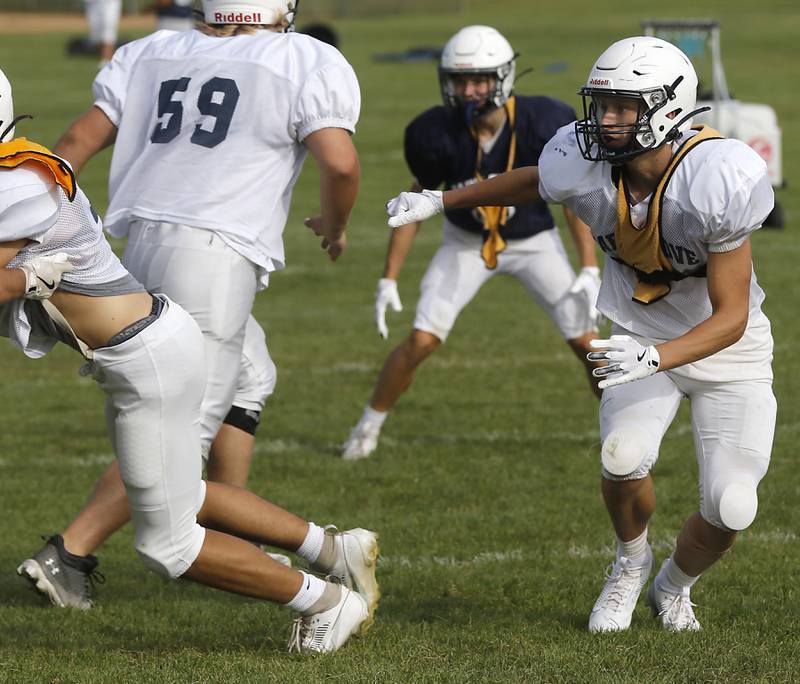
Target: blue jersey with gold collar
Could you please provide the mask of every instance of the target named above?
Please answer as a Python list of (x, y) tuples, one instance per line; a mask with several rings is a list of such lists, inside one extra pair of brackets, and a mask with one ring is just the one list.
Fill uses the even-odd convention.
[[(462, 113), (443, 106), (438, 106), (425, 111), (411, 122), (405, 132), (405, 157), (412, 174), (424, 189), (437, 189), (443, 185), (446, 190), (477, 182), (477, 172), (486, 178), (506, 171), (512, 136), (508, 120), (490, 151), (480, 154), (480, 169), (475, 168), (478, 161), (478, 143), (467, 125)], [(559, 128), (577, 119), (574, 110), (563, 102), (545, 96), (516, 96), (516, 117), (515, 126), (517, 147), (513, 168), (536, 165), (544, 146)], [(552, 228), (554, 221), (547, 204), (541, 201), (535, 203), (511, 208), (505, 225), (501, 226), (500, 233), (504, 239), (521, 239)], [(455, 225), (470, 232), (481, 233), (485, 225), (475, 209), (446, 211), (447, 218)]]

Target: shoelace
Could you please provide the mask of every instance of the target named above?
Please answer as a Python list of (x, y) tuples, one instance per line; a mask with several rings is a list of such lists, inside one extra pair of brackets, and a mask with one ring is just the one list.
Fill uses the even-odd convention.
[(608, 590), (604, 602), (613, 604), (615, 609), (626, 603), (630, 593), (635, 587), (637, 580), (628, 570), (627, 566), (620, 564), (619, 568), (615, 571), (616, 563), (611, 563), (607, 568), (605, 572), (606, 580), (614, 584), (607, 584), (604, 589), (604, 593)]
[(303, 616), (300, 616), (293, 621), (288, 647), (288, 652), (291, 653), (295, 652), (299, 653), (303, 653), (302, 645), (303, 635), (304, 633)]
[(106, 578), (104, 574), (98, 570), (95, 570), (90, 573), (85, 574), (85, 586), (87, 594), (90, 600), (93, 598), (96, 592), (96, 585), (101, 585), (106, 582)]
[(697, 622), (693, 609), (697, 605), (692, 602), (689, 597), (681, 593), (674, 596), (664, 608), (659, 613), (659, 617), (666, 616), (667, 621), (677, 629), (683, 629), (692, 625)]
[(288, 649), (289, 653), (295, 652), (302, 653), (309, 650), (314, 651), (320, 651), (326, 635), (330, 627), (330, 623), (323, 623), (312, 627), (311, 622), (315, 616), (300, 616), (293, 621), (292, 629), (288, 645)]

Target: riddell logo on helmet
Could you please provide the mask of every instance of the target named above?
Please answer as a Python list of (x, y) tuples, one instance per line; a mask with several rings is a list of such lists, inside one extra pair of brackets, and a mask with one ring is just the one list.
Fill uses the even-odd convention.
[(610, 79), (604, 78), (591, 78), (588, 84), (595, 86), (609, 86), (611, 83)]
[(235, 12), (226, 13), (220, 12), (214, 12), (214, 23), (228, 23), (232, 24), (239, 23), (262, 23), (261, 14), (260, 12), (251, 13)]

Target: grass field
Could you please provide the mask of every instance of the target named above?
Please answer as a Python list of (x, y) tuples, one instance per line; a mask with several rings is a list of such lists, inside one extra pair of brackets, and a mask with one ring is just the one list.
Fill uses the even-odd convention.
[[(45, 608), (14, 574), (15, 565), (39, 546), (39, 535), (59, 530), (81, 505), (97, 475), (112, 458), (104, 427), (101, 392), (77, 372), (81, 360), (71, 350), (57, 349), (42, 362), (28, 362), (8, 345), (0, 345), (3, 385), (0, 431), (0, 682), (781, 682), (800, 681), (800, 590), (797, 585), (800, 477), (796, 454), (800, 425), (800, 366), (795, 355), (800, 331), (795, 293), (800, 249), (800, 162), (800, 119), (796, 91), (800, 13), (794, 0), (706, 2), (701, 10), (686, 0), (669, 3), (670, 17), (710, 15), (723, 21), (723, 55), (731, 88), (741, 99), (774, 105), (784, 132), (784, 175), (790, 186), (777, 194), (788, 216), (785, 231), (762, 231), (753, 238), (756, 263), (776, 341), (774, 362), (779, 413), (771, 470), (760, 489), (761, 514), (734, 549), (692, 592), (703, 632), (679, 635), (664, 634), (641, 605), (628, 634), (589, 636), (585, 623), (611, 557), (613, 535), (599, 494), (597, 408), (566, 345), (515, 281), (495, 279), (464, 313), (446, 346), (424, 365), (414, 386), (387, 422), (377, 455), (363, 462), (339, 461), (336, 449), (360, 414), (384, 357), (410, 327), (420, 278), (441, 236), (436, 221), (424, 226), (399, 283), (406, 310), (390, 318), (391, 340), (380, 342), (372, 323), (373, 291), (381, 272), (387, 235), (382, 204), (410, 182), (400, 151), (403, 127), (417, 112), (439, 101), (434, 64), (376, 64), (372, 54), (440, 43), (465, 23), (490, 23), (504, 32), (533, 72), (519, 83), (518, 93), (548, 93), (579, 106), (575, 93), (593, 60), (612, 40), (638, 32), (644, 4), (627, 0), (605, 5), (574, 0), (547, 3), (518, 0), (478, 4), (458, 16), (422, 15), (340, 21), (343, 50), (359, 74), (365, 102), (356, 139), (363, 166), (363, 184), (346, 254), (337, 264), (328, 263), (300, 219), (316, 210), (315, 172), (310, 163), (298, 186), (286, 236), (289, 266), (257, 300), (256, 315), (266, 328), (280, 377), (260, 430), (251, 484), (256, 492), (318, 523), (371, 527), (382, 534), (380, 577), (384, 596), (373, 632), (329, 657), (305, 659), (283, 653), (290, 616), (276, 607), (153, 576), (135, 559), (130, 528), (111, 539), (99, 554), (106, 577), (96, 609), (86, 614)], [(17, 113), (32, 112), (37, 118), (18, 127), (18, 133), (51, 145), (72, 119), (90, 104), (94, 62), (64, 58), (65, 34), (1, 35), (0, 64), (14, 84)], [(650, 527), (658, 562), (669, 552), (681, 523), (697, 507), (696, 470), (687, 413), (684, 407), (664, 442), (655, 475), (660, 507)], [(81, 182), (98, 207), (106, 206), (107, 155), (88, 166)]]

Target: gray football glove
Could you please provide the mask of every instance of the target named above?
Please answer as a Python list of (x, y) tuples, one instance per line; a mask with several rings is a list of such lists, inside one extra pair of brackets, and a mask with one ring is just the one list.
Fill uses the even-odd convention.
[(62, 251), (53, 255), (36, 257), (18, 267), (24, 272), (26, 279), (26, 290), (23, 298), (38, 300), (48, 299), (57, 288), (64, 273), (70, 272), (75, 268), (70, 262), (67, 254)]

